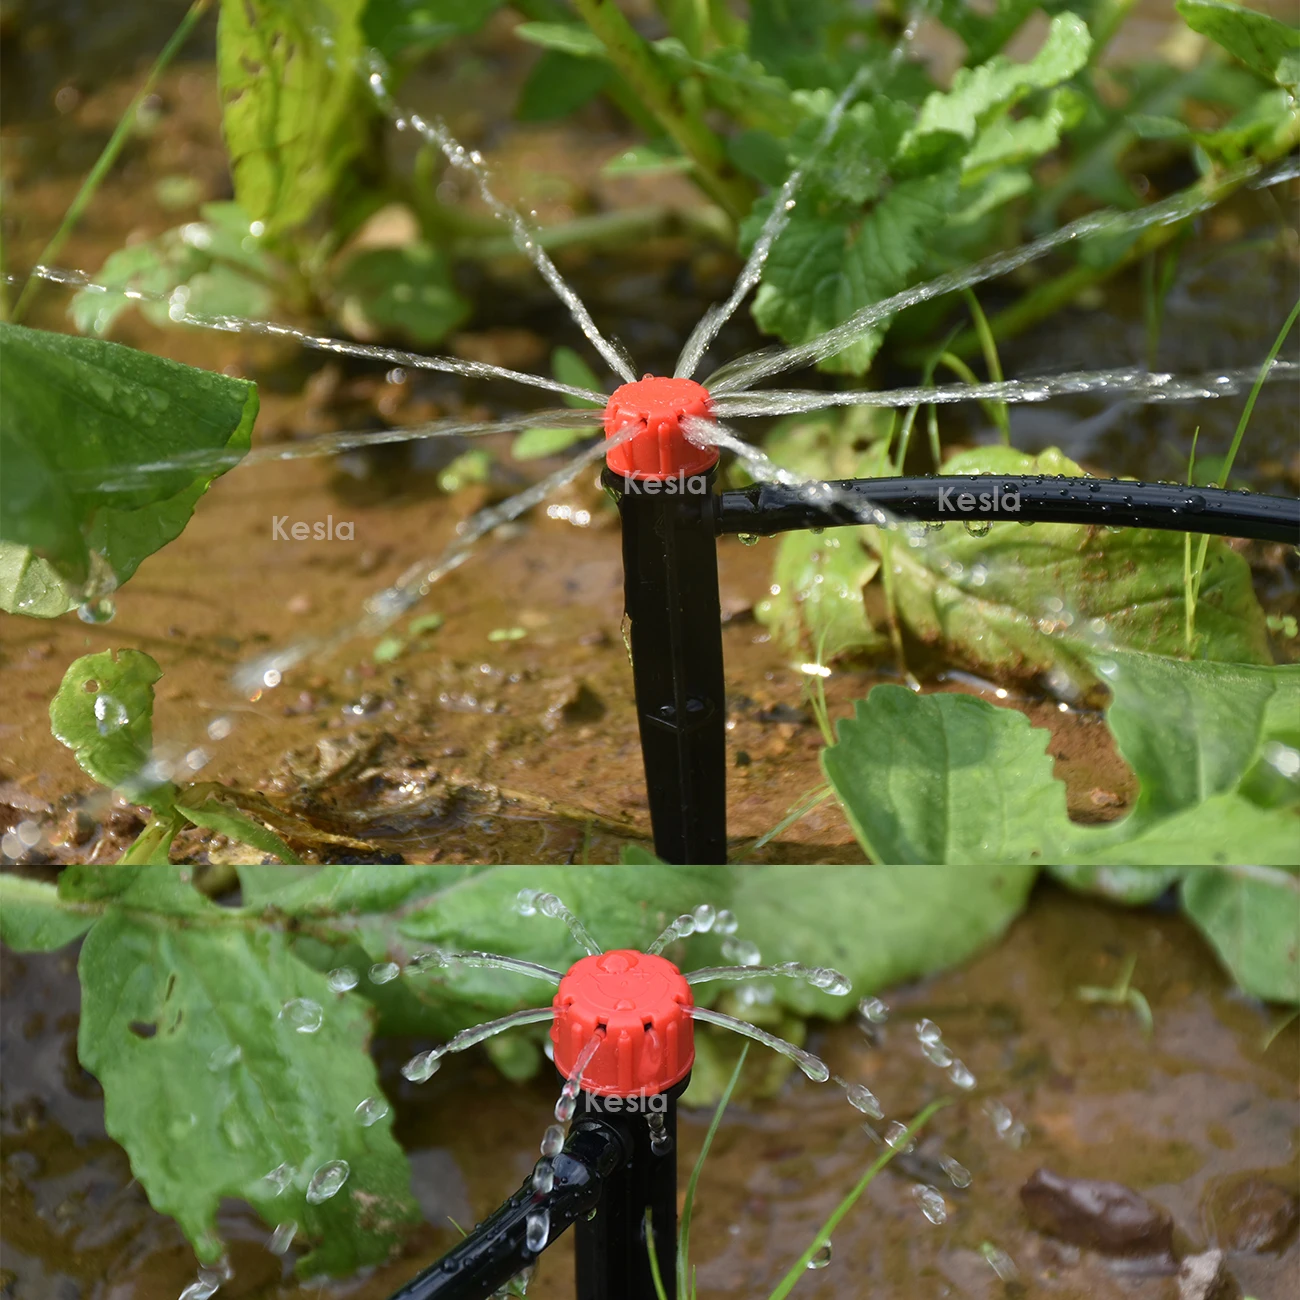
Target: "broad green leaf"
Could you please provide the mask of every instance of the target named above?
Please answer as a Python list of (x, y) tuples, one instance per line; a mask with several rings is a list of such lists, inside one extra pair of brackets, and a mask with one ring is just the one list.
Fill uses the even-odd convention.
[[(956, 513), (941, 533), (928, 536), (925, 548), (894, 547), (896, 597), (900, 616), (920, 640), (945, 646), (948, 653), (981, 670), (1005, 679), (1064, 670), (1081, 686), (1096, 681), (1087, 659), (1101, 647), (1138, 647), (1163, 655), (1179, 655), (1184, 649), (1183, 539), (1180, 534), (1133, 528), (1114, 533), (1100, 527), (1037, 523), (1028, 528), (1009, 522), (991, 524), (986, 535), (969, 535)], [(1211, 540), (1196, 621), (1201, 650), (1211, 660), (1251, 664), (1272, 662), (1264, 616), (1253, 590), (1248, 562), (1221, 539)], [(943, 467), (947, 474), (1082, 474), (1080, 468), (1053, 448), (1035, 457), (1006, 448), (989, 447), (953, 456)], [(937, 554), (950, 566), (944, 571), (933, 560)]]
[[(926, 256), (929, 237), (946, 221), (958, 187), (955, 171), (897, 182), (865, 215), (846, 211), (824, 216), (797, 207), (787, 228), (773, 246), (752, 311), (758, 326), (792, 344), (804, 343), (840, 323), (861, 308), (903, 288), (911, 281)], [(822, 364), (822, 369), (861, 375), (878, 347), (888, 322), (884, 322), (861, 339)]]
[(531, 427), (519, 433), (512, 445), (511, 454), (516, 461), (527, 461), (557, 455), (572, 446), (592, 436), (594, 430), (589, 428)]
[(602, 60), (608, 58), (604, 43), (584, 25), (574, 23), (524, 22), (517, 25), (513, 30), (515, 36), (544, 49), (566, 54), (572, 57)]
[(1016, 865), (995, 870), (964, 864), (897, 867), (867, 866), (749, 866), (739, 870), (732, 906), (740, 922), (740, 933), (758, 946), (765, 964), (793, 960), (830, 965), (851, 977), (854, 996), (837, 998), (794, 980), (775, 980), (778, 1000), (802, 1014), (841, 1017), (851, 1012), (860, 996), (961, 962), (998, 937), (1022, 909), (1038, 868)]
[(885, 640), (872, 626), (865, 611), (863, 589), (879, 569), (879, 561), (864, 552), (859, 528), (845, 526), (820, 532), (794, 531), (780, 538), (770, 594), (755, 607), (755, 615), (790, 649), (800, 648), (824, 664), (846, 651), (876, 648)]
[(277, 914), (296, 917), (323, 917), (371, 912), (390, 913), (412, 900), (433, 893), (484, 869), (483, 867), (436, 865), (399, 865), (379, 870), (369, 866), (284, 867), (245, 865), (238, 868), (245, 906), (254, 908), (265, 907)]
[(172, 807), (176, 788), (151, 769), (153, 685), (163, 675), (152, 657), (133, 648), (81, 656), (69, 667), (49, 708), (54, 737), (72, 750), (80, 767), (100, 783), (162, 812)]
[(300, 226), (332, 191), (341, 171), (363, 144), (365, 116), (362, 81), (357, 66), (363, 47), (360, 19), (366, 0), (319, 0), (307, 7), (288, 0), (221, 0), (217, 38), (217, 65), (222, 104), (222, 122), (238, 203), (272, 235)]
[(1027, 717), (1015, 710), (996, 708), (977, 698), (956, 694), (919, 695), (899, 686), (878, 685), (855, 708), (855, 717), (837, 722), (837, 743), (822, 750), (822, 766), (864, 848), (877, 863), (1036, 863), (1051, 857), (1070, 831), (1063, 785), (1054, 778), (1052, 761), (1045, 751), (1049, 733), (1031, 726)]
[(78, 291), (69, 311), (80, 332), (104, 335), (122, 311), (137, 306), (154, 325), (165, 326), (171, 323), (170, 302), (133, 300), (120, 291), (131, 288), (158, 295), (170, 295), (182, 285), (184, 310), (197, 315), (232, 315), (256, 318), (268, 316), (274, 303), (272, 287), (278, 275), (277, 266), (263, 250), (264, 238), (242, 207), (234, 202), (213, 202), (201, 206), (202, 221), (191, 222), (110, 254), (95, 280), (113, 292)]
[(399, 248), (379, 248), (360, 251), (342, 268), (335, 286), (341, 316), (359, 336), (394, 335), (421, 346), (433, 346), (468, 319), (471, 305), (456, 291), (443, 255), (427, 244), (418, 242)]
[(998, 54), (976, 68), (958, 70), (949, 92), (934, 91), (926, 100), (902, 147), (906, 153), (920, 153), (925, 136), (950, 135), (970, 142), (992, 113), (1007, 110), (1031, 91), (1051, 88), (1071, 77), (1085, 65), (1093, 41), (1085, 23), (1075, 15), (1066, 11), (1053, 19), (1043, 46), (1031, 60), (1019, 64)]
[(1300, 85), (1300, 30), (1266, 14), (1220, 0), (1177, 0), (1176, 8), (1188, 26), (1211, 39), (1253, 70), (1287, 88), (1294, 89)]
[[(599, 393), (602, 388), (601, 381), (578, 353), (571, 348), (561, 345), (553, 350), (551, 361), (553, 375), (559, 381), (574, 387), (584, 388)], [(562, 399), (565, 405), (577, 408), (599, 407), (602, 403), (565, 395)]]
[(502, 0), (367, 0), (362, 21), (365, 42), (380, 52), (387, 61), (399, 58), (411, 60), (457, 37), (469, 35), (478, 30), (501, 5)]
[[(525, 461), (556, 455), (570, 447), (593, 436), (598, 430), (595, 425), (587, 427), (566, 428), (560, 427), (532, 427), (524, 429), (515, 439), (511, 452), (513, 459)], [(581, 356), (571, 348), (561, 345), (553, 350), (551, 360), (552, 373), (557, 380), (566, 384), (599, 392), (602, 387), (601, 382)], [(565, 405), (577, 409), (599, 409), (600, 403), (564, 394), (561, 399)]]
[(208, 899), (192, 885), (190, 868), (170, 865), (162, 869), (139, 865), (131, 867), (88, 865), (73, 865), (64, 868), (59, 875), (58, 886), (59, 897), (66, 902), (107, 904), (114, 903), (167, 916), (186, 917), (208, 909)]
[(0, 324), (0, 456), (6, 469), (0, 484), (0, 609), (43, 616), (59, 614), (126, 581), (147, 555), (179, 534), (210, 481), (237, 462), (248, 448), (257, 405), (256, 386), (115, 344)]
[(51, 951), (62, 947), (76, 939), (94, 924), (97, 914), (60, 899), (56, 885), (0, 872), (0, 940), (16, 951)]
[[(270, 1226), (292, 1220), (315, 1248), (298, 1263), (302, 1275), (349, 1272), (387, 1259), (418, 1214), (409, 1192), (409, 1170), (386, 1117), (366, 1127), (355, 1112), (367, 1098), (383, 1098), (368, 1049), (369, 1023), (364, 1000), (331, 992), (324, 978), (290, 955), (287, 939), (279, 930), (242, 926), (210, 904), (206, 924), (177, 927), (140, 913), (111, 909), (86, 938), (81, 954), (80, 1060), (104, 1086), (106, 1130), (124, 1147), (153, 1207), (176, 1218), (202, 1260), (211, 1261), (222, 1253), (215, 1220), (222, 1197), (246, 1199)], [(336, 1195), (315, 1205), (305, 1195), (314, 1172), (335, 1159), (348, 1162), (349, 1175)], [(290, 1169), (288, 1182), (279, 1195), (266, 1176), (283, 1165)], [(315, 1013), (309, 1003), (320, 1010), (319, 1029), (301, 1033)]]
[(549, 121), (564, 117), (585, 105), (601, 91), (610, 79), (611, 69), (606, 62), (551, 49), (545, 51), (532, 70), (522, 88), (515, 110), (516, 119), (523, 122)]
[(1278, 873), (1275, 880), (1258, 878), (1240, 870), (1204, 867), (1187, 872), (1181, 888), (1185, 909), (1205, 934), (1241, 988), (1254, 996), (1275, 1001), (1300, 1002), (1300, 878), (1292, 873)]
[(837, 16), (835, 0), (751, 0), (749, 7), (749, 54), (794, 86), (825, 86), (830, 72), (825, 52), (831, 22)]
[(964, 159), (962, 166), (964, 179), (980, 178), (994, 168), (1035, 161), (1056, 147), (1063, 132), (1077, 123), (1083, 112), (1082, 98), (1068, 86), (1055, 92), (1041, 116), (1028, 115), (1020, 118), (998, 117), (982, 130)]

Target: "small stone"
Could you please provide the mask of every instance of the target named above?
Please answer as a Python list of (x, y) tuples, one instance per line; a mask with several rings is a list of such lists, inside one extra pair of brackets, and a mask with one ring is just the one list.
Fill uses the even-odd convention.
[(1204, 1203), (1215, 1244), (1227, 1251), (1259, 1253), (1284, 1251), (1294, 1237), (1300, 1217), (1300, 1204), (1295, 1193), (1255, 1173), (1215, 1179), (1211, 1184)]
[(1242, 1293), (1235, 1280), (1227, 1269), (1225, 1253), (1221, 1250), (1212, 1250), (1201, 1254), (1185, 1257), (1178, 1270), (1179, 1300), (1240, 1300)]

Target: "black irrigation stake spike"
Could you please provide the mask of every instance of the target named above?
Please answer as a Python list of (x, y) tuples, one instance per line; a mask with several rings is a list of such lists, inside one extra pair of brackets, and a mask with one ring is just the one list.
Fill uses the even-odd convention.
[(722, 493), (714, 499), (718, 532), (766, 535), (806, 528), (862, 523), (870, 506), (880, 506), (900, 517), (931, 522), (992, 521), (1046, 522), (1158, 529), (1300, 544), (1300, 500), (1241, 491), (1076, 477), (979, 475), (842, 480), (833, 484), (841, 499), (833, 503), (811, 502), (800, 489), (768, 484)]

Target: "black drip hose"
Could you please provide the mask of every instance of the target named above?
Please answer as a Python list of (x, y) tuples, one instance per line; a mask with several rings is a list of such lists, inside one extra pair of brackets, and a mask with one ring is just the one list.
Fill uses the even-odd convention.
[(562, 1152), (553, 1159), (554, 1182), (550, 1193), (535, 1192), (531, 1175), (517, 1192), (447, 1254), (396, 1292), (390, 1300), (483, 1300), (535, 1261), (538, 1255), (526, 1245), (528, 1214), (545, 1209), (549, 1215), (548, 1244), (598, 1206), (604, 1181), (629, 1159), (624, 1139), (615, 1127), (597, 1119), (577, 1120)]
[(1300, 500), (1242, 491), (1075, 477), (972, 475), (840, 480), (831, 485), (852, 500), (827, 504), (808, 500), (804, 489), (766, 484), (714, 496), (715, 520), (719, 534), (770, 535), (787, 531), (870, 522), (864, 511), (877, 505), (902, 518), (932, 522), (996, 521), (1043, 522), (1166, 530), (1300, 544)]

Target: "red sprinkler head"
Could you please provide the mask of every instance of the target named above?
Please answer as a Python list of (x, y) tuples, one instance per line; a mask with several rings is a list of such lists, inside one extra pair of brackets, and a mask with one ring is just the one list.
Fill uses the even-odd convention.
[(555, 1065), (567, 1078), (572, 1076), (578, 1057), (597, 1029), (603, 1029), (605, 1038), (582, 1073), (581, 1088), (601, 1096), (655, 1095), (666, 1091), (685, 1077), (694, 1063), (692, 990), (675, 965), (663, 957), (629, 950), (613, 950), (580, 959), (563, 977), (553, 1002), (555, 1012), (551, 1029)]
[(712, 468), (718, 460), (717, 448), (697, 446), (687, 438), (680, 424), (685, 417), (707, 418), (711, 411), (709, 394), (701, 384), (689, 379), (645, 376), (642, 380), (620, 386), (609, 399), (605, 409), (604, 428), (610, 439), (631, 425), (638, 429), (628, 440), (608, 451), (607, 464), (612, 471), (632, 479), (666, 479), (700, 474)]

